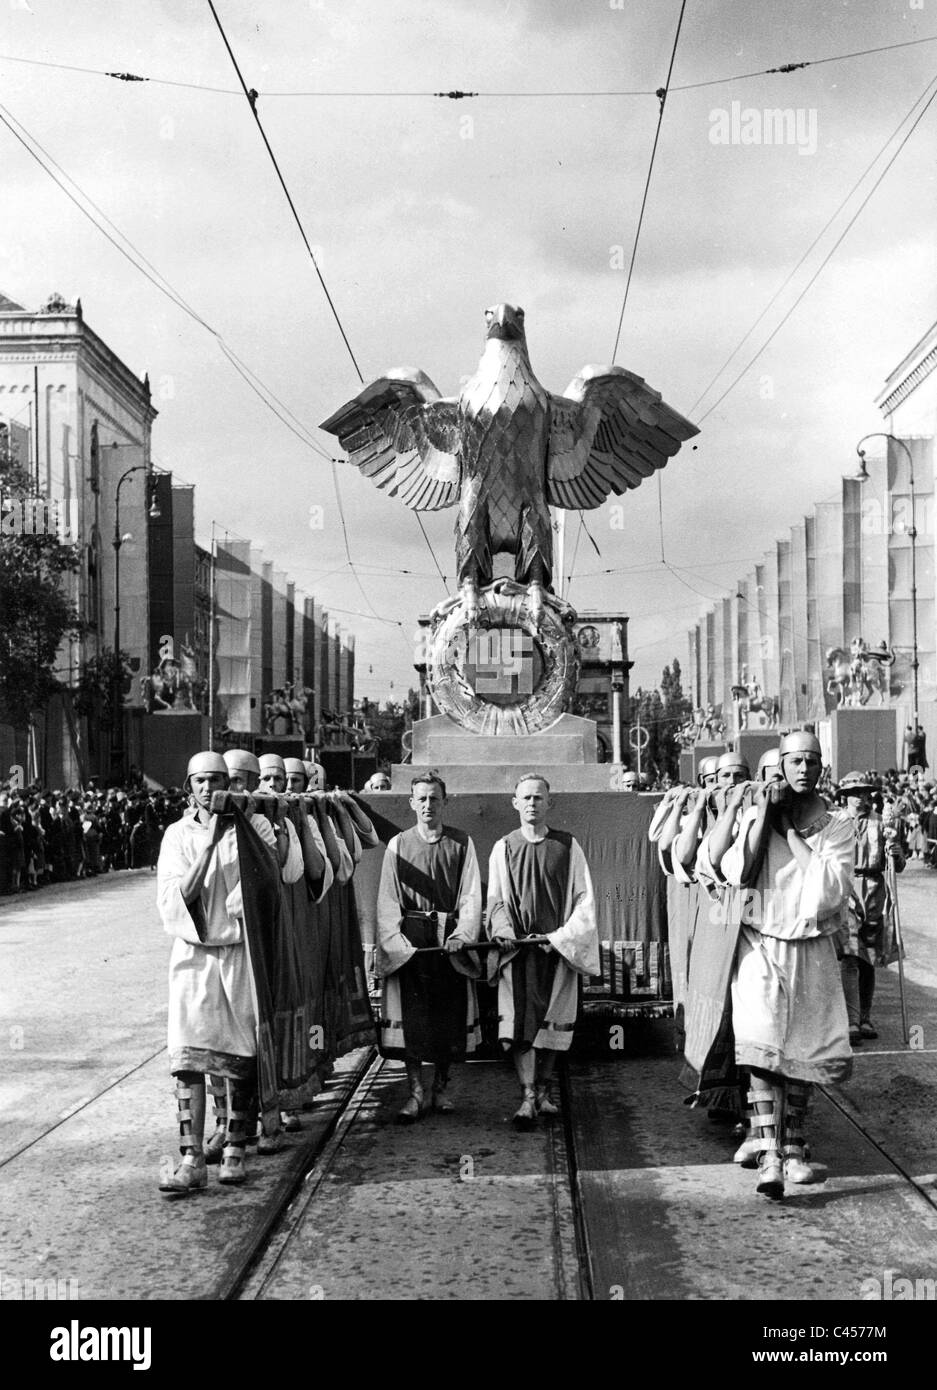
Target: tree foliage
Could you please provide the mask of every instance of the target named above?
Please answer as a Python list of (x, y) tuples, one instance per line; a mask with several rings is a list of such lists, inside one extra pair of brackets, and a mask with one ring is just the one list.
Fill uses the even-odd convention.
[(0, 438), (0, 497), (4, 511), (0, 527), (0, 720), (23, 728), (33, 714), (44, 709), (61, 684), (54, 674), (59, 650), (65, 638), (80, 636), (85, 628), (68, 594), (62, 581), (80, 568), (80, 547), (63, 541), (52, 526), (34, 523), (43, 510), (29, 474), (14, 457), (5, 438)]
[(642, 771), (650, 780), (667, 775), (674, 779), (678, 774), (680, 748), (676, 738), (677, 731), (691, 714), (691, 703), (683, 692), (681, 667), (678, 659), (674, 658), (672, 665), (664, 667), (659, 689), (645, 691), (639, 687), (631, 698), (631, 721), (633, 725), (640, 717), (641, 724), (648, 729), (649, 740), (641, 758)]
[(103, 726), (109, 727), (113, 726), (114, 692), (119, 688), (125, 695), (127, 683), (128, 653), (121, 651), (119, 660), (111, 648), (104, 648), (100, 653), (87, 659), (82, 665), (76, 685), (74, 703), (76, 713), (90, 717)]

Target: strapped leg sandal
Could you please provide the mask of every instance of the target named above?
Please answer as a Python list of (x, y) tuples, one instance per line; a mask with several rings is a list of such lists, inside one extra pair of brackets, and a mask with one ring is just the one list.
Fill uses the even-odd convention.
[(740, 1167), (753, 1170), (757, 1168), (763, 1148), (760, 1134), (756, 1134), (753, 1123), (756, 1116), (756, 1101), (761, 1098), (759, 1093), (748, 1091), (746, 1097), (746, 1105), (745, 1109), (746, 1123), (743, 1141), (733, 1155), (733, 1162)]
[(806, 1161), (809, 1151), (805, 1144), (804, 1130), (811, 1086), (805, 1082), (793, 1080), (787, 1082), (785, 1100), (782, 1155), (785, 1181), (794, 1184), (809, 1184), (823, 1181), (825, 1176)]
[(205, 1155), (202, 1150), (202, 1133), (204, 1128), (205, 1094), (203, 1083), (194, 1085), (178, 1076), (175, 1089), (178, 1111), (181, 1161), (173, 1173), (159, 1183), (159, 1192), (171, 1197), (182, 1197), (207, 1188), (207, 1171)]
[(254, 1124), (256, 1113), (256, 1097), (253, 1086), (235, 1080), (231, 1084), (230, 1107), (228, 1115), (228, 1122), (218, 1180), (225, 1185), (240, 1185), (247, 1181), (245, 1150), (248, 1128)]
[(783, 1102), (783, 1091), (781, 1087), (752, 1077), (750, 1094), (754, 1097), (752, 1120), (752, 1140), (759, 1143), (758, 1180), (755, 1192), (776, 1200), (784, 1197), (784, 1171), (778, 1136), (781, 1130)]
[(220, 1163), (226, 1134), (228, 1109), (227, 1082), (224, 1077), (210, 1075), (208, 1079), (208, 1090), (212, 1100), (216, 1127), (205, 1144), (205, 1159), (207, 1164), (214, 1165)]

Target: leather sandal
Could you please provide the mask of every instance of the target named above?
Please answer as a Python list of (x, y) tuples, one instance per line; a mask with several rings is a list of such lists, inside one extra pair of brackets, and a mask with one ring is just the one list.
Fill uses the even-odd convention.
[(785, 1182), (798, 1185), (805, 1185), (825, 1181), (825, 1176), (818, 1174), (817, 1170), (803, 1159), (795, 1155), (783, 1158), (783, 1172)]
[(431, 1107), (434, 1112), (445, 1114), (453, 1113), (456, 1107), (453, 1102), (448, 1096), (446, 1087), (438, 1087), (434, 1085), (431, 1094)]
[(257, 1137), (257, 1154), (263, 1156), (268, 1156), (280, 1152), (284, 1147), (281, 1130), (268, 1134), (262, 1131)]
[(552, 1100), (550, 1094), (550, 1090), (548, 1085), (538, 1085), (536, 1088), (535, 1099), (536, 1107), (538, 1114), (546, 1116), (555, 1116), (559, 1114), (559, 1108)]
[(225, 1185), (240, 1185), (246, 1182), (247, 1174), (243, 1145), (226, 1144), (223, 1149), (219, 1175), (219, 1182)]
[(756, 1187), (756, 1192), (776, 1200), (783, 1198), (784, 1192), (784, 1168), (780, 1152), (776, 1148), (764, 1152), (759, 1165), (759, 1177)]
[(398, 1123), (411, 1124), (419, 1120), (424, 1115), (424, 1095), (421, 1088), (414, 1088), (404, 1105), (398, 1113), (397, 1119)]
[(868, 1019), (859, 1023), (859, 1032), (862, 1039), (877, 1039), (879, 1036), (878, 1032)]
[(206, 1164), (211, 1165), (220, 1164), (225, 1141), (226, 1125), (219, 1125), (209, 1137), (204, 1146), (204, 1155)]
[(760, 1155), (762, 1151), (762, 1143), (759, 1139), (746, 1138), (733, 1154), (733, 1163), (743, 1168), (753, 1170), (758, 1168)]
[(183, 1156), (180, 1163), (170, 1178), (163, 1180), (159, 1186), (159, 1191), (168, 1196), (186, 1196), (193, 1192), (207, 1189), (207, 1169), (205, 1155), (188, 1150)]
[(535, 1092), (530, 1088), (525, 1088), (524, 1097), (520, 1106), (513, 1116), (513, 1122), (517, 1128), (526, 1129), (534, 1128), (537, 1118), (537, 1110)]

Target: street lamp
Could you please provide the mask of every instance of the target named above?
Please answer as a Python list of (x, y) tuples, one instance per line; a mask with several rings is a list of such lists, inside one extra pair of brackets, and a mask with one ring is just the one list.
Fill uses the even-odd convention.
[(860, 461), (859, 472), (852, 478), (861, 483), (869, 479), (863, 445), (872, 438), (882, 438), (901, 447), (908, 459), (911, 523), (908, 533), (910, 539), (911, 553), (912, 646), (913, 714), (913, 728), (916, 735), (918, 728), (918, 707), (919, 703), (918, 680), (919, 663), (918, 648), (916, 568), (916, 541), (917, 535), (915, 511), (915, 491), (913, 457), (910, 449), (906, 443), (895, 435), (883, 432), (877, 432), (864, 436), (855, 447)]
[[(124, 542), (131, 539), (130, 533), (122, 534), (120, 526), (120, 494), (122, 486), (130, 476), (139, 471), (144, 471), (150, 475), (150, 503), (148, 514), (151, 519), (158, 519), (161, 515), (155, 492), (155, 480), (147, 464), (138, 464), (127, 469), (118, 480), (115, 497), (115, 527), (112, 543), (115, 554), (114, 645), (114, 681), (113, 710), (114, 723), (112, 772), (116, 769), (118, 775), (122, 776), (123, 766), (122, 665), (120, 655), (120, 551)], [(116, 450), (120, 448), (140, 448), (138, 444), (114, 442), (100, 447)]]

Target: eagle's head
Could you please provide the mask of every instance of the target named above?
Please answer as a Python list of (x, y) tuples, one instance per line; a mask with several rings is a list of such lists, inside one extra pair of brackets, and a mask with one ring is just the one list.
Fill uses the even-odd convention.
[(487, 340), (498, 339), (505, 341), (519, 341), (526, 344), (524, 321), (524, 309), (506, 304), (500, 304), (485, 310), (485, 318), (487, 326)]

